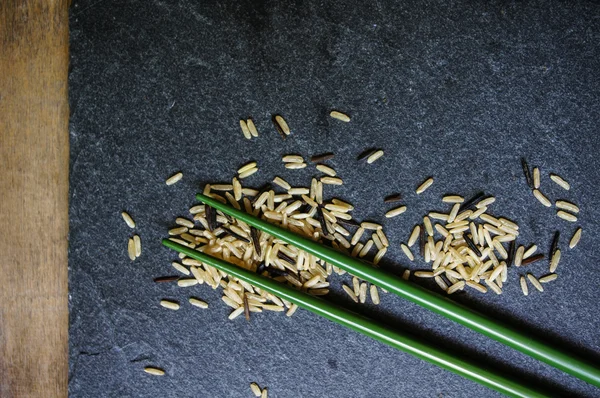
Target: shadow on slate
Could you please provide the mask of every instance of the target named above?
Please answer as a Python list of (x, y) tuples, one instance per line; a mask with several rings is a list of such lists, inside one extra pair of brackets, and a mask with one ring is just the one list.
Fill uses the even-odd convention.
[[(599, 170), (597, 125), (600, 118), (600, 21), (597, 4), (473, 2), (324, 2), (228, 1), (214, 3), (166, 0), (108, 0), (93, 2), (74, 0), (71, 8), (70, 123), (70, 234), (69, 238), (70, 340), (69, 394), (73, 397), (250, 397), (250, 381), (268, 387), (270, 397), (497, 397), (492, 391), (300, 310), (291, 319), (279, 314), (255, 314), (249, 323), (242, 319), (227, 321), (228, 311), (217, 292), (204, 286), (187, 289), (151, 282), (155, 277), (174, 274), (170, 264), (178, 256), (159, 245), (175, 218), (186, 214), (204, 181), (229, 181), (240, 165), (255, 159), (261, 170), (243, 183), (257, 187), (279, 174), (295, 186), (308, 186), (315, 169), (287, 172), (281, 164), (281, 155), (295, 152), (306, 156), (334, 151), (333, 165), (346, 184), (327, 188), (326, 195), (353, 202), (357, 219), (383, 222), (392, 245), (384, 261), (389, 268), (419, 268), (422, 262), (406, 263), (399, 245), (428, 211), (446, 209), (439, 199), (447, 191), (467, 196), (482, 190), (497, 197), (492, 213), (513, 219), (521, 225), (519, 244), (537, 243), (544, 251), (554, 232), (560, 229), (563, 254), (556, 281), (524, 298), (519, 290), (517, 274), (547, 272), (547, 262), (512, 270), (502, 296), (466, 292), (453, 299), (594, 359), (600, 358), (599, 319), (594, 313), (600, 298), (595, 246), (600, 228), (598, 177)], [(378, 320), (425, 337), (449, 349), (565, 396), (598, 396), (598, 389), (392, 295), (382, 295), (381, 306), (353, 306), (335, 288), (330, 297)], [(574, 226), (556, 218), (555, 211), (537, 204), (523, 180), (520, 157), (542, 170), (542, 190), (551, 200), (565, 199), (582, 205), (579, 220)], [(409, 211), (391, 220), (384, 219), (383, 196), (400, 191)], [(143, 240), (143, 255), (132, 263), (127, 257), (127, 239), (137, 232)], [(252, 117), (261, 136), (247, 142), (239, 130), (239, 118)], [(284, 142), (274, 130), (270, 118), (274, 113), (284, 116), (293, 132)], [(371, 166), (355, 160), (367, 148), (383, 148), (386, 154)], [(550, 171), (570, 181), (573, 189), (564, 192), (548, 179)], [(577, 249), (567, 250), (567, 240), (579, 225), (585, 231)], [(163, 297), (179, 300), (183, 307), (175, 313), (157, 305)], [(332, 108), (348, 113), (353, 119), (347, 125), (326, 116)], [(192, 294), (209, 302), (209, 310), (197, 310), (186, 304)], [(436, 183), (420, 196), (413, 189), (431, 174)], [(166, 377), (153, 377), (142, 372), (149, 365), (165, 368)], [(128, 229), (119, 215), (125, 209), (136, 220), (136, 230)], [(183, 180), (168, 188), (163, 181), (178, 170), (184, 172)], [(348, 279), (334, 278), (334, 287)], [(417, 281), (434, 290), (432, 282)]]

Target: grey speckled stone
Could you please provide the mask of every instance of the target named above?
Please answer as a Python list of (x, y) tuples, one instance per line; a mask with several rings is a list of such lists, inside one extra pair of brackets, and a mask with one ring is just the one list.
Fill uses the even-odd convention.
[[(296, 172), (285, 171), (280, 161), (281, 154), (335, 152), (334, 166), (347, 184), (325, 192), (354, 202), (357, 218), (384, 222), (392, 244), (384, 266), (396, 271), (408, 266), (398, 246), (427, 210), (448, 210), (438, 199), (448, 191), (468, 196), (482, 189), (498, 197), (492, 211), (519, 221), (522, 244), (536, 242), (546, 252), (554, 229), (562, 230), (560, 277), (542, 294), (521, 295), (514, 269), (502, 297), (466, 292), (455, 299), (600, 361), (599, 273), (595, 248), (598, 235), (599, 172), (597, 123), (600, 119), (600, 9), (591, 2), (530, 4), (477, 1), (381, 2), (235, 1), (214, 2), (139, 0), (75, 1), (71, 9), (71, 98), (70, 361), (70, 393), (72, 397), (249, 397), (252, 380), (269, 387), (271, 397), (486, 397), (499, 396), (483, 387), (300, 310), (292, 319), (273, 312), (231, 322), (217, 292), (205, 286), (183, 289), (151, 282), (154, 277), (173, 274), (169, 262), (177, 256), (159, 244), (176, 215), (185, 215), (199, 186), (209, 181), (228, 181), (243, 162), (257, 159), (262, 171), (246, 181), (254, 187), (280, 174), (294, 185), (307, 185), (315, 171), (312, 167)], [(358, 309), (394, 326), (404, 328), (535, 384), (549, 386), (553, 395), (599, 396), (599, 390), (394, 296), (382, 295), (382, 306)], [(565, 198), (581, 205), (582, 242), (574, 251), (565, 245), (576, 226), (554, 217), (554, 210), (541, 207), (524, 184), (519, 163), (521, 155), (542, 169), (542, 190), (552, 199)], [(133, 264), (126, 255), (127, 238), (133, 233), (119, 216), (126, 209), (135, 220), (145, 250)], [(409, 210), (399, 218), (384, 220), (383, 195), (400, 191)], [(385, 148), (385, 156), (371, 166), (356, 163), (355, 156), (367, 147)], [(238, 128), (238, 118), (250, 116), (255, 120), (261, 137), (246, 142)], [(274, 130), (269, 118), (275, 113), (284, 115), (294, 133), (284, 142)], [(568, 193), (549, 181), (548, 172), (558, 172), (572, 183)], [(181, 311), (168, 311), (157, 305), (162, 297), (182, 300)], [(428, 175), (435, 176), (435, 184), (421, 196), (414, 195), (414, 188)], [(210, 302), (209, 310), (194, 309), (185, 302), (191, 294)], [(333, 107), (352, 115), (349, 125), (326, 116)], [(152, 377), (141, 371), (147, 364), (165, 368), (167, 377)], [(180, 169), (184, 180), (170, 187), (163, 180)], [(530, 271), (542, 276), (548, 263), (531, 265)], [(333, 298), (355, 309), (338, 291)]]

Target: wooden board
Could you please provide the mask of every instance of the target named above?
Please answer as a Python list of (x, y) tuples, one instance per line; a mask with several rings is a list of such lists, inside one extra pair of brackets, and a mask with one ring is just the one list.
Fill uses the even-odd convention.
[(68, 364), (68, 299), (67, 276), (68, 190), (68, 112), (67, 89), (68, 61), (68, 8), (66, 0), (18, 0), (0, 2), (0, 251), (0, 397), (63, 397), (67, 395)]

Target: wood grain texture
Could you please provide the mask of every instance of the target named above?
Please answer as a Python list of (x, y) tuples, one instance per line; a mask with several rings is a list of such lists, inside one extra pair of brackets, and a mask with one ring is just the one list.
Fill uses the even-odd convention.
[(67, 277), (68, 189), (68, 110), (67, 87), (68, 63), (68, 9), (66, 0), (10, 0), (0, 2), (0, 133), (0, 274), (0, 397), (58, 397), (67, 395), (68, 363), (68, 300)]

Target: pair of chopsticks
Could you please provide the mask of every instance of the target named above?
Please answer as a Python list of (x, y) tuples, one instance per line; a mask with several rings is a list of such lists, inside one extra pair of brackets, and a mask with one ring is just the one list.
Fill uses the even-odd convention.
[[(600, 388), (600, 367), (543, 342), (532, 339), (529, 335), (419, 286), (403, 280), (352, 257), (286, 230), (199, 193), (196, 198), (207, 205), (292, 245), (356, 276), (459, 323)], [(203, 262), (319, 315), (401, 350), (509, 396), (518, 397), (541, 397), (546, 395), (532, 389), (519, 381), (512, 380), (469, 361), (457, 357), (420, 339), (403, 332), (391, 330), (384, 325), (320, 298), (302, 292), (294, 288), (172, 241), (165, 239), (162, 244), (189, 257)]]

